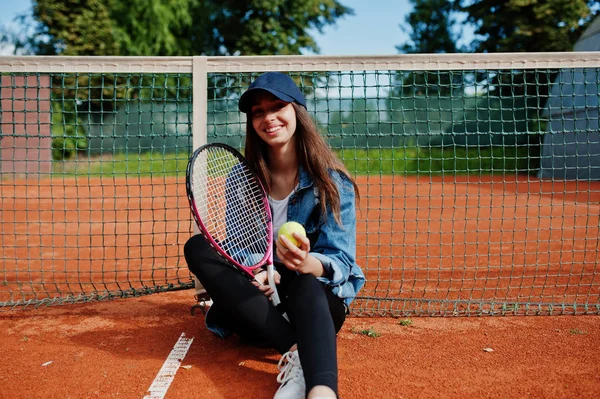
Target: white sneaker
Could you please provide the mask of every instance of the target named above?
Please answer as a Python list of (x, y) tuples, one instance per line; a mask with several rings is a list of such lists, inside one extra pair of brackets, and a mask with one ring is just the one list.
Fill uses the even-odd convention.
[(283, 355), (278, 364), (278, 368), (280, 372), (276, 379), (281, 385), (277, 391), (273, 399), (304, 399), (306, 395), (306, 387), (302, 368), (297, 350), (287, 352)]

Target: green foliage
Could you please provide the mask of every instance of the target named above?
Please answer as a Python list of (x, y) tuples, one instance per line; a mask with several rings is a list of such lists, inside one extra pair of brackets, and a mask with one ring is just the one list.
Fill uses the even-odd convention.
[[(462, 51), (483, 52), (507, 52), (570, 51), (583, 32), (600, 10), (598, 0), (538, 0), (534, 1), (514, 0), (410, 0), (414, 7), (406, 20), (410, 28), (410, 42), (397, 47), (399, 51), (410, 53), (442, 53)], [(521, 145), (531, 145), (531, 161), (525, 169), (530, 170), (539, 162), (539, 134), (543, 127), (541, 111), (545, 108), (551, 84), (559, 72), (552, 70), (534, 70), (516, 71), (501, 70), (467, 73), (447, 72), (437, 73), (408, 71), (397, 74), (392, 95), (399, 98), (413, 97), (428, 100), (436, 97), (463, 96), (467, 88), (476, 88), (494, 101), (515, 101), (521, 104), (513, 107), (503, 105), (493, 112), (494, 107), (476, 109), (469, 115), (469, 111), (462, 113), (466, 122), (461, 126), (452, 125), (449, 130), (454, 135), (435, 138), (428, 145), (442, 145), (450, 144), (462, 146), (507, 144), (505, 132), (528, 133)], [(467, 25), (474, 28), (475, 40), (466, 48), (459, 48), (458, 43), (462, 31)], [(510, 121), (509, 116), (497, 117), (499, 112), (506, 114), (505, 110), (512, 110), (514, 125), (512, 129), (503, 121)]]
[(373, 329), (375, 328), (371, 327), (368, 329), (353, 329), (352, 331), (355, 333), (362, 335), (364, 335), (371, 338), (377, 338), (381, 336), (381, 334), (375, 330)]
[(310, 32), (314, 30), (321, 32), (325, 26), (335, 24), (336, 20), (347, 15), (352, 15), (353, 11), (336, 0), (176, 0), (167, 1), (161, 0), (33, 0), (33, 20), (24, 31), (33, 31), (25, 40), (15, 43), (19, 49), (31, 54), (44, 55), (114, 55), (149, 56), (299, 54), (303, 51), (319, 53), (319, 49)]
[[(191, 38), (182, 45), (189, 47), (194, 52), (209, 55), (247, 55), (300, 54), (302, 50), (318, 53), (319, 49), (314, 39), (309, 33), (311, 29), (321, 32), (324, 27), (335, 23), (338, 18), (352, 14), (352, 10), (342, 5), (336, 0), (206, 0), (195, 1), (191, 11), (195, 23), (188, 27), (187, 33), (181, 36)], [(194, 39), (199, 36), (206, 44), (204, 48), (199, 49)]]
[[(446, 174), (455, 175), (510, 174), (531, 172), (529, 165), (533, 158), (527, 151), (526, 147), (463, 148), (425, 148), (413, 147), (409, 148), (348, 149), (338, 150), (337, 153), (351, 172), (360, 175), (365, 174), (388, 175), (437, 175)], [(137, 175), (177, 175), (185, 172), (189, 155), (187, 151), (166, 153), (159, 150), (144, 152), (134, 151), (119, 154), (94, 157), (80, 156), (81, 152), (74, 151), (70, 158), (56, 164), (55, 172), (69, 175), (90, 176), (110, 175), (121, 176), (130, 174)]]
[(469, 148), (452, 146), (450, 147), (421, 147), (350, 149), (336, 150), (337, 154), (351, 172), (359, 175), (366, 174), (379, 174), (384, 175), (395, 174), (418, 175), (438, 175), (442, 174), (463, 175), (534, 173), (539, 165), (539, 151), (535, 151), (526, 146), (518, 147), (479, 147)]
[(183, 55), (180, 44), (182, 39), (188, 39), (181, 36), (185, 28), (197, 22), (191, 12), (195, 2), (190, 0), (130, 0), (126, 1), (118, 0), (110, 0), (108, 3), (115, 41), (119, 44), (118, 54), (125, 56), (168, 56)]
[[(414, 8), (405, 20), (409, 27), (410, 42), (397, 47), (399, 51), (409, 53), (449, 53), (461, 51), (478, 52), (548, 52), (571, 51), (575, 43), (600, 10), (598, 0), (538, 0), (534, 1), (524, 0), (410, 0)], [(475, 39), (465, 48), (460, 48), (458, 44), (466, 27), (473, 27)]]
[[(458, 35), (452, 31), (455, 20), (453, 13), (455, 6), (453, 1), (443, 0), (409, 0), (413, 7), (412, 12), (407, 15), (406, 22), (411, 28), (409, 32), (410, 41), (395, 48), (402, 53), (453, 53), (458, 51), (457, 45)], [(409, 95), (447, 95), (451, 93), (454, 85), (461, 82), (455, 79), (451, 72), (440, 73), (403, 71), (398, 74), (395, 79), (395, 87), (392, 94), (396, 96)]]
[(588, 333), (586, 331), (575, 328), (569, 330), (570, 334), (575, 335), (584, 335)]
[(458, 40), (459, 36), (451, 30), (456, 22), (453, 12), (456, 12), (454, 1), (442, 0), (409, 0), (413, 8), (406, 18), (406, 22), (411, 28), (409, 31), (410, 42), (404, 44), (396, 47), (401, 53), (453, 53), (457, 51), (456, 41)]
[(460, 11), (467, 13), (467, 21), (476, 27), (475, 32), (477, 39), (471, 44), (471, 50), (477, 52), (547, 52), (570, 51), (594, 16), (591, 10), (592, 5), (598, 5), (598, 1), (574, 0), (539, 0), (535, 1), (515, 0), (462, 0)]
[(124, 176), (128, 175), (141, 176), (146, 176), (157, 175), (161, 176), (170, 175), (184, 175), (189, 157), (189, 153), (172, 153), (166, 154), (158, 151), (156, 152), (118, 154), (114, 156), (89, 158), (87, 156), (79, 158), (76, 156), (71, 159), (60, 162), (55, 164), (54, 172), (66, 175), (81, 176)]
[(408, 96), (426, 97), (447, 96), (452, 94), (454, 90), (464, 87), (464, 82), (460, 79), (463, 75), (454, 73), (450, 71), (423, 71), (419, 72), (403, 71), (398, 73), (395, 79), (395, 84), (391, 94), (395, 97)]
[(29, 52), (38, 55), (107, 55), (119, 53), (119, 43), (113, 38), (113, 23), (110, 15), (110, 11), (103, 0), (38, 0), (33, 2), (33, 17), (37, 22), (34, 34), (23, 45), (29, 48)]
[[(570, 51), (599, 10), (597, 1), (575, 0), (571, 1), (553, 0), (526, 1), (520, 0), (478, 0), (476, 1), (463, 1), (460, 10), (466, 13), (467, 17), (466, 21), (475, 27), (476, 40), (471, 44), (471, 50), (477, 52), (549, 52)], [(524, 96), (528, 98), (527, 108), (531, 110), (530, 114), (544, 108), (549, 91), (549, 86), (559, 72), (550, 70), (542, 72), (535, 70), (516, 73), (509, 71), (500, 71), (494, 76), (480, 76), (479, 81), (487, 81), (499, 96)], [(540, 117), (529, 117), (537, 121)], [(596, 10), (592, 12), (594, 4)]]
[[(155, 56), (283, 54), (299, 54), (303, 51), (319, 52), (318, 46), (311, 35), (312, 30), (321, 31), (325, 26), (333, 24), (341, 17), (352, 14), (352, 10), (333, 0), (174, 0), (170, 1), (158, 0), (33, 0), (32, 19), (21, 18), (28, 36), (2, 34), (2, 41), (12, 40), (18, 52), (40, 55), (88, 55)], [(61, 122), (60, 126), (54, 127), (53, 156), (57, 159), (67, 158), (87, 146), (80, 118), (95, 112), (114, 112), (121, 101), (137, 98), (148, 101), (190, 97), (191, 76), (170, 77), (165, 75), (72, 75), (66, 74), (53, 76), (52, 106), (56, 116)], [(217, 79), (214, 87), (241, 87), (242, 82)]]
[(419, 148), (416, 169), (410, 172), (422, 174), (473, 174), (477, 175), (495, 173), (500, 174), (533, 173), (536, 169), (529, 165), (539, 163), (536, 159), (536, 155), (531, 153), (527, 146), (521, 147), (478, 147), (472, 148), (454, 147), (432, 148)]
[(75, 112), (75, 105), (73, 101), (66, 104), (62, 104), (56, 100), (52, 102), (51, 126), (52, 142), (51, 146), (52, 150), (52, 158), (55, 160), (67, 159), (73, 157), (78, 151), (83, 151), (87, 149), (88, 142), (85, 134), (85, 130), (79, 120)]
[(54, 159), (67, 159), (77, 152), (88, 149), (88, 139), (90, 121), (94, 121), (96, 115), (111, 115), (115, 113), (118, 107), (133, 99), (144, 102), (163, 102), (170, 98), (182, 100), (191, 99), (191, 76), (175, 76), (162, 74), (56, 74), (52, 76), (51, 102), (52, 106), (52, 132), (53, 136), (52, 149)]
[(406, 319), (400, 320), (398, 324), (402, 326), (407, 326), (405, 327), (411, 326), (413, 322), (412, 321), (409, 317), (408, 319)]

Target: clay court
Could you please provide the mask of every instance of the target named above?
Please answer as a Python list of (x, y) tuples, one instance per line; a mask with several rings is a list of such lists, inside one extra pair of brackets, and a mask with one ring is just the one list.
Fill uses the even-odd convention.
[[(362, 196), (358, 229), (358, 259), (369, 280), (353, 306), (353, 313), (339, 334), (340, 393), (342, 398), (597, 398), (600, 392), (599, 318), (600, 289), (598, 279), (600, 184), (544, 182), (530, 178), (451, 178), (431, 177), (359, 177)], [(0, 291), (0, 335), (4, 361), (0, 363), (0, 396), (10, 398), (144, 398), (181, 335), (193, 339), (164, 398), (271, 398), (275, 391), (278, 354), (271, 350), (249, 347), (235, 339), (219, 340), (204, 329), (202, 312), (190, 313), (194, 290), (180, 251), (193, 230), (182, 178), (138, 178), (66, 179), (2, 182), (0, 186), (4, 282)]]
[[(143, 398), (182, 333), (194, 339), (164, 398), (195, 399), (272, 398), (277, 386), (276, 382), (278, 354), (271, 350), (248, 347), (234, 339), (223, 341), (209, 334), (203, 326), (203, 315), (190, 315), (191, 293), (185, 291), (134, 298), (0, 314), (1, 351), (4, 359), (0, 364), (0, 398)], [(410, 326), (399, 325), (404, 318), (351, 317), (339, 334), (340, 397), (346, 399), (387, 398), (597, 398), (600, 391), (599, 321), (597, 316), (511, 316), (507, 317), (414, 317)], [(370, 328), (382, 335), (375, 338), (360, 333)]]

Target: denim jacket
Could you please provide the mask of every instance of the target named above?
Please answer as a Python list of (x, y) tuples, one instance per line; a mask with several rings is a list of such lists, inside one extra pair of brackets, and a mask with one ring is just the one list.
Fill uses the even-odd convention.
[(320, 201), (317, 189), (308, 173), (301, 167), (299, 174), (299, 183), (295, 191), (290, 197), (288, 207), (288, 221), (296, 221), (304, 226), (311, 245), (311, 255), (320, 260), (325, 270), (325, 276), (318, 278), (328, 287), (349, 306), (365, 282), (365, 277), (361, 269), (356, 263), (356, 214), (354, 190), (350, 181), (344, 176), (336, 172), (329, 173), (340, 191), (340, 218), (342, 222), (342, 227), (337, 222), (332, 211), (329, 208), (325, 219), (321, 215)]
[[(361, 269), (356, 263), (356, 214), (354, 190), (350, 181), (344, 176), (333, 170), (330, 175), (337, 186), (340, 194), (340, 213), (341, 227), (337, 222), (332, 211), (328, 208), (326, 218), (322, 217), (318, 191), (310, 175), (301, 167), (299, 171), (299, 183), (289, 199), (287, 214), (288, 221), (296, 221), (304, 226), (311, 246), (310, 254), (321, 261), (325, 270), (325, 276), (317, 278), (323, 283), (348, 306), (349, 306), (365, 283), (365, 277)], [(207, 328), (214, 333), (223, 338), (231, 334), (219, 321), (221, 315), (216, 314), (209, 309), (205, 321)]]

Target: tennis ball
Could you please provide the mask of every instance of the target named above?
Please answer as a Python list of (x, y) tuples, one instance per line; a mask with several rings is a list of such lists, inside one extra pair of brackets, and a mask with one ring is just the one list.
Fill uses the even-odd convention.
[(296, 222), (286, 222), (279, 228), (278, 232), (278, 236), (284, 236), (290, 240), (295, 246), (299, 247), (300, 243), (293, 235), (294, 232), (302, 236), (306, 237), (306, 232), (303, 226)]

